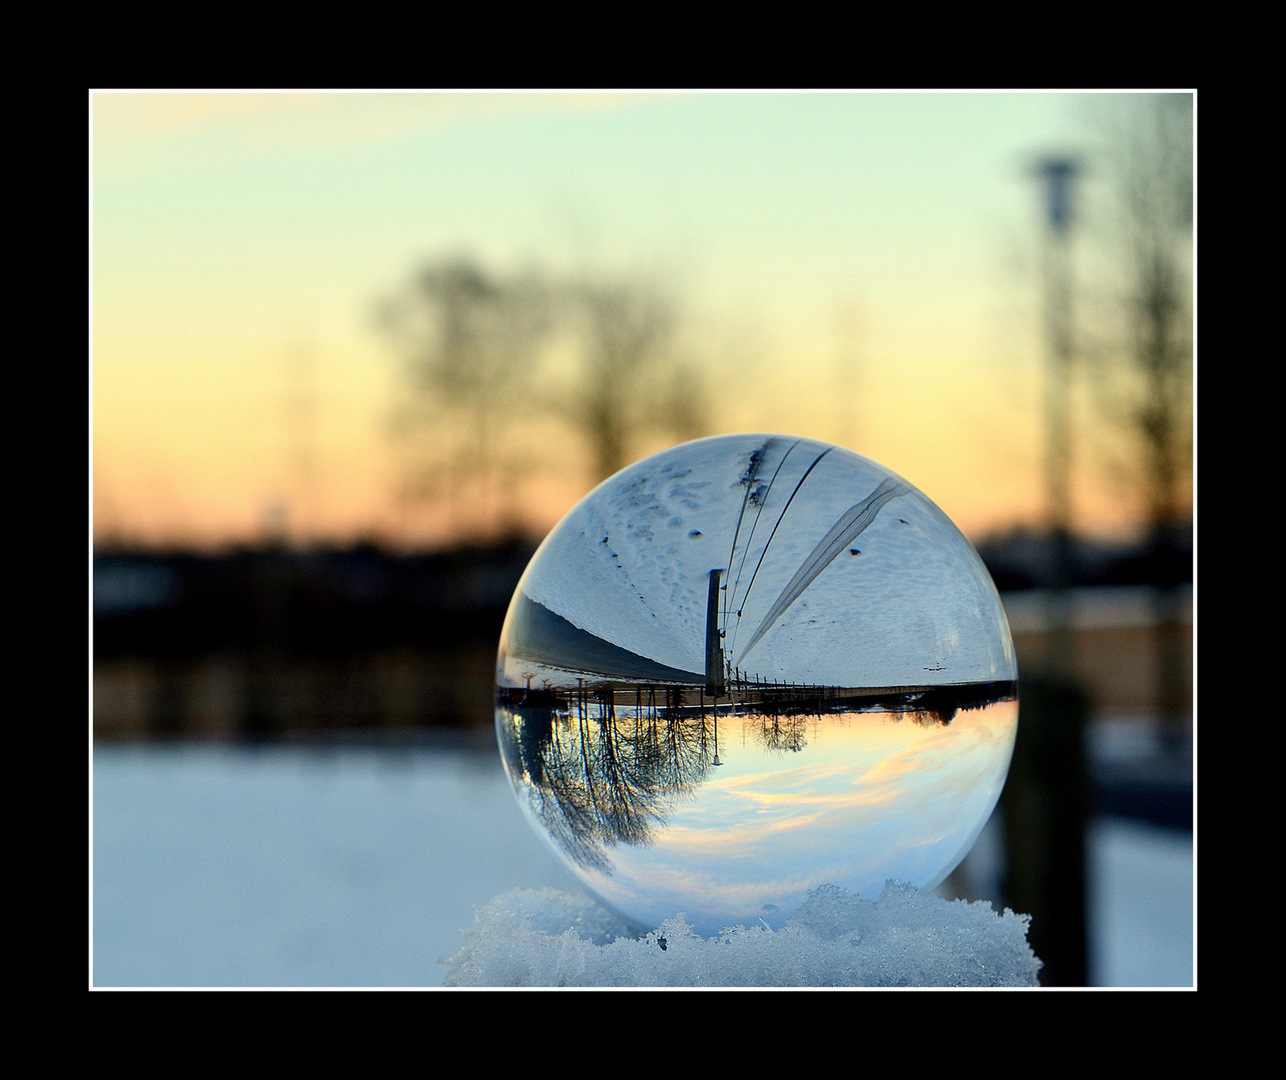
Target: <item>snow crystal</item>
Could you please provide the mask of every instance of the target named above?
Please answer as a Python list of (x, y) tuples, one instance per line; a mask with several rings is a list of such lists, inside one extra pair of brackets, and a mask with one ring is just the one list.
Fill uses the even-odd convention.
[(865, 900), (831, 884), (818, 888), (780, 931), (763, 925), (730, 927), (711, 940), (697, 935), (680, 913), (640, 938), (590, 898), (552, 890), (518, 889), (497, 897), (478, 910), (464, 947), (444, 962), (447, 986), (532, 987), (1035, 987), (1041, 964), (1026, 941), (1030, 916), (994, 912), (989, 902), (947, 901), (890, 880), (877, 901)]

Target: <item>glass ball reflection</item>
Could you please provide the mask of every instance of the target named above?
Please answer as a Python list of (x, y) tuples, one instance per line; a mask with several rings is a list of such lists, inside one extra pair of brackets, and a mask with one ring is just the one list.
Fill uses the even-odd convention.
[(940, 883), (972, 847), (1000, 797), (1017, 727), (1016, 666), (1010, 633), (995, 586), (971, 545), (942, 511), (914, 487), (873, 461), (823, 442), (784, 436), (747, 434), (703, 439), (666, 450), (626, 468), (596, 488), (550, 533), (531, 560), (508, 609), (498, 653), (496, 727), (504, 764), (524, 814), (561, 863), (603, 904), (646, 929), (681, 911), (698, 931), (710, 936), (733, 924), (779, 926), (818, 885), (833, 884), (875, 900), (888, 878), (928, 889)]

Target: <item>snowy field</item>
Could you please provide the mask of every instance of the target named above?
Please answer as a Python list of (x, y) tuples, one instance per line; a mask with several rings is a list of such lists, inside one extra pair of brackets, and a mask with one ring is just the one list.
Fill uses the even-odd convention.
[[(539, 845), (520, 815), (495, 755), (443, 749), (183, 746), (100, 746), (93, 754), (92, 983), (95, 987), (441, 986), (445, 973), (438, 961), (460, 949), (475, 908), (516, 887), (578, 889)], [(1107, 818), (1098, 820), (1090, 836), (1093, 981), (1100, 986), (1193, 986), (1193, 849), (1191, 835)], [(995, 836), (984, 833), (969, 880), (985, 881)]]

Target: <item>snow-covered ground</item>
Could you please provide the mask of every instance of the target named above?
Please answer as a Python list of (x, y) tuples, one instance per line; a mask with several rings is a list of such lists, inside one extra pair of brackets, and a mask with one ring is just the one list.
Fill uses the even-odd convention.
[[(438, 748), (406, 750), (342, 747), (240, 747), (184, 744), (169, 746), (99, 746), (93, 755), (92, 978), (94, 987), (186, 986), (441, 986), (445, 972), (438, 961), (460, 949), (475, 908), (516, 887), (578, 888), (546, 853), (521, 817), (495, 755)], [(1112, 819), (1099, 819), (1089, 836), (1094, 982), (1104, 986), (1192, 986), (1193, 982), (1193, 849), (1191, 835)], [(979, 860), (985, 860), (988, 834), (984, 833)]]

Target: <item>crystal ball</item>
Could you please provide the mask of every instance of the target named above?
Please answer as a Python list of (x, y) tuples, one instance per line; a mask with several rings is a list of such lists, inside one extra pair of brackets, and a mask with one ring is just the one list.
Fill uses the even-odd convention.
[(643, 930), (677, 913), (707, 937), (734, 925), (780, 927), (814, 888), (830, 883), (873, 901), (889, 879), (927, 890), (939, 884), (967, 854), (993, 811), (1007, 775), (1017, 728), (1017, 670), (1010, 632), (995, 585), (970, 543), (940, 509), (912, 485), (872, 460), (822, 441), (777, 435), (741, 434), (702, 439), (668, 449), (623, 469), (587, 495), (545, 538), (522, 576), (508, 610), (498, 650), (496, 728), (503, 763), (524, 815), (560, 863), (600, 902)]

